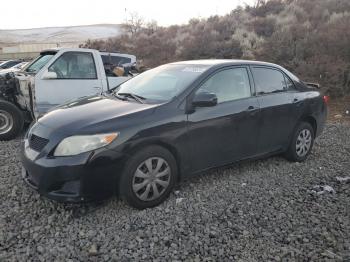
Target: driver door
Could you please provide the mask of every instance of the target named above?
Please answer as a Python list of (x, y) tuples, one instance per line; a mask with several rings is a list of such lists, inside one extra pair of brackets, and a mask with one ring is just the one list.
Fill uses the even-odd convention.
[(191, 171), (195, 172), (209, 168), (228, 164), (251, 155), (255, 154), (259, 129), (259, 105), (256, 97), (252, 96), (251, 78), (247, 67), (234, 67), (232, 68), (224, 69), (216, 73), (204, 82), (196, 92), (207, 92), (216, 94), (218, 101), (218, 105), (211, 107), (197, 107), (194, 112), (188, 115), (189, 145), (192, 157), (191, 162), (192, 166)]
[[(78, 51), (68, 51), (63, 53), (50, 64), (35, 77), (35, 92), (36, 110), (39, 115), (46, 113), (51, 108), (56, 106), (81, 97), (96, 94), (102, 92), (102, 86), (101, 77), (99, 77), (99, 72), (96, 67), (97, 61), (92, 52)], [(51, 77), (46, 77), (45, 74), (48, 75), (47, 71)]]

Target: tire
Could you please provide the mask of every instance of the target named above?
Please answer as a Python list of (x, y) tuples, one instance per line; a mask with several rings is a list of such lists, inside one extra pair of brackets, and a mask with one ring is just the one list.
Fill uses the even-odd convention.
[[(178, 173), (176, 161), (173, 155), (163, 147), (154, 145), (156, 146), (150, 146), (137, 152), (129, 159), (127, 161), (123, 170), (119, 183), (119, 191), (122, 198), (131, 206), (138, 209), (143, 209), (156, 206), (163, 202), (170, 194), (177, 180)], [(149, 172), (149, 167), (151, 168), (152, 172)], [(155, 194), (157, 191), (159, 195)]]
[(1, 100), (0, 101), (0, 140), (6, 140), (4, 141), (10, 140), (14, 138), (19, 135), (23, 128), (24, 124), (24, 117), (22, 111), (15, 105), (7, 101)]
[(294, 132), (291, 142), (288, 149), (285, 154), (285, 156), (289, 161), (296, 162), (302, 162), (306, 160), (308, 156), (311, 152), (314, 142), (315, 133), (313, 128), (309, 123), (305, 122), (301, 122), (297, 127)]

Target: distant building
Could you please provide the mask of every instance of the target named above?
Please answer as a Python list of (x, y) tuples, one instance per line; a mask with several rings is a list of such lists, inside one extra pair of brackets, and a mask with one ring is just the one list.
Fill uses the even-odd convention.
[(61, 47), (71, 48), (75, 48), (79, 47), (79, 45), (83, 43), (79, 42), (62, 42), (60, 43), (29, 43), (13, 45), (5, 46), (0, 47), (0, 60), (20, 59), (29, 60), (30, 60), (38, 56), (41, 51), (47, 49)]

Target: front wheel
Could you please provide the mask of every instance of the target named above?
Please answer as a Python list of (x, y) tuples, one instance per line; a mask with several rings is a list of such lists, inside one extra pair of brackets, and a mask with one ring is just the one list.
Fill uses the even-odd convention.
[(24, 119), (23, 114), (15, 105), (11, 103), (6, 101), (0, 100), (0, 140), (10, 140), (14, 138), (22, 131), (24, 123)]
[(288, 160), (296, 162), (301, 162), (306, 160), (312, 149), (314, 141), (314, 131), (312, 127), (309, 123), (305, 122), (301, 122), (296, 129), (293, 135), (293, 137), (288, 149), (285, 155)]
[(163, 202), (169, 195), (177, 180), (177, 167), (175, 158), (169, 151), (162, 147), (158, 146), (151, 146), (135, 153), (127, 162), (125, 166), (120, 180), (119, 187), (121, 195), (130, 205), (136, 208), (141, 209), (153, 207)]

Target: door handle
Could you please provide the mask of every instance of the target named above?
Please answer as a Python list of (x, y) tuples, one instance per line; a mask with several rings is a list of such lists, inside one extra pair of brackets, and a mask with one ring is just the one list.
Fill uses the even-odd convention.
[(253, 106), (249, 106), (247, 110), (248, 111), (253, 111), (259, 108)]
[(254, 106), (249, 106), (246, 111), (247, 112), (252, 116), (253, 116), (257, 113), (259, 108)]
[(92, 87), (95, 89), (101, 89), (101, 87)]
[(294, 98), (293, 100), (293, 104), (296, 104), (297, 107), (301, 106), (303, 104), (303, 100), (299, 100), (298, 98)]

